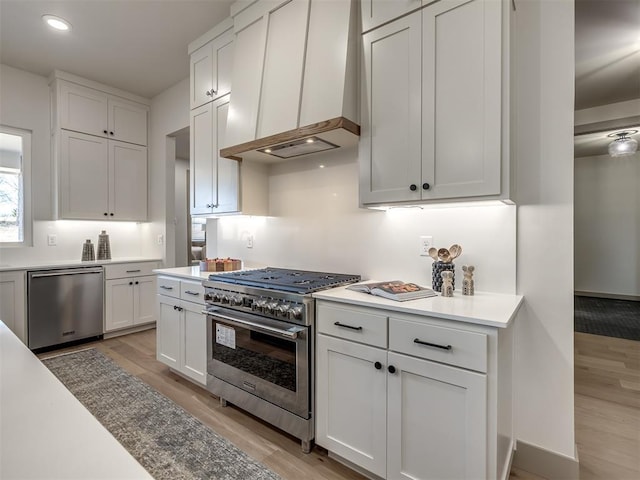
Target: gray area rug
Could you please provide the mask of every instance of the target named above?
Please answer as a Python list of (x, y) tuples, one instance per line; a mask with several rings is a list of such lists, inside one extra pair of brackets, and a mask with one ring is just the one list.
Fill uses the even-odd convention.
[(42, 360), (45, 364), (71, 392), (111, 433), (156, 480), (203, 479), (236, 480), (240, 479), (275, 480), (281, 478), (231, 444), (173, 402), (121, 368), (109, 358), (95, 348)]
[(592, 334), (640, 341), (640, 302), (623, 300), (598, 298), (592, 297), (575, 296), (574, 324), (575, 331)]

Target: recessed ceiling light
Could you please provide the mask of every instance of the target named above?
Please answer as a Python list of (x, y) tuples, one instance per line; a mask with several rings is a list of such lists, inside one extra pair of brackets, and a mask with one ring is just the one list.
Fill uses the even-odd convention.
[(43, 21), (52, 28), (61, 31), (67, 31), (71, 30), (71, 24), (63, 18), (51, 14), (47, 14), (42, 16)]

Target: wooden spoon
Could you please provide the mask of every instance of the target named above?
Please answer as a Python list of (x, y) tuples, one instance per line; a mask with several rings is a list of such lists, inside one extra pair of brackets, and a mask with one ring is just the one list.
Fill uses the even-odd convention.
[(441, 261), (445, 263), (450, 263), (451, 259), (449, 250), (445, 248), (440, 248), (437, 253), (438, 256)]
[(449, 248), (450, 258), (451, 261), (460, 256), (462, 252), (462, 248), (459, 244), (454, 244)]
[(428, 250), (428, 255), (433, 259), (436, 261), (438, 260), (438, 252), (436, 248), (432, 247)]

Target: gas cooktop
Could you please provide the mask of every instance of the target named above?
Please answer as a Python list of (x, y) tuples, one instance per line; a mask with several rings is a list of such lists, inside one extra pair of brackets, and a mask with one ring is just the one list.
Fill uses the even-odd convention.
[(208, 280), (227, 283), (302, 294), (306, 294), (322, 290), (360, 281), (361, 277), (357, 275), (307, 271), (268, 267), (262, 269), (230, 272), (220, 274), (210, 275)]

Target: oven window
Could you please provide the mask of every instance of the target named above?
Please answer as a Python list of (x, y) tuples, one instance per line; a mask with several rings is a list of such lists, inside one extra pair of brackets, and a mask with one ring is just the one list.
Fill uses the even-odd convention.
[(272, 383), (295, 392), (297, 388), (296, 381), (296, 342), (271, 336), (263, 333), (235, 327), (235, 348), (223, 345), (214, 339), (213, 344), (213, 358), (221, 362)]

